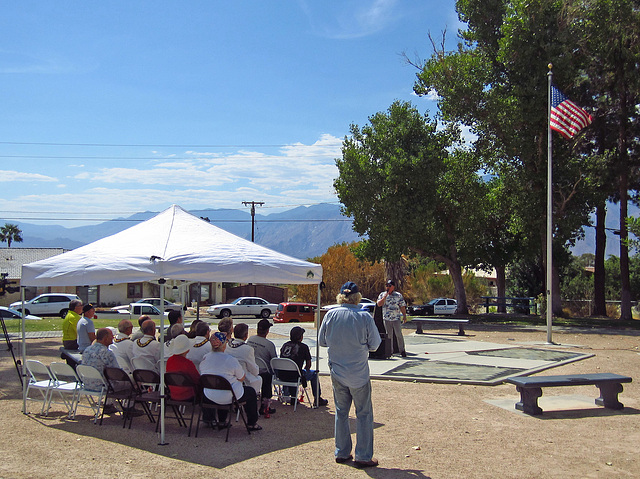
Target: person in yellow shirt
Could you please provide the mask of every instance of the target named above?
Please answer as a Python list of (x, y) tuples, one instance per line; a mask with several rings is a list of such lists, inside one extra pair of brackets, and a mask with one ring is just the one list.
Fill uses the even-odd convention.
[(77, 324), (81, 316), (83, 308), (83, 303), (79, 300), (71, 300), (69, 304), (69, 309), (67, 314), (63, 320), (62, 325), (63, 336), (62, 340), (64, 349), (74, 350), (78, 350), (77, 335)]

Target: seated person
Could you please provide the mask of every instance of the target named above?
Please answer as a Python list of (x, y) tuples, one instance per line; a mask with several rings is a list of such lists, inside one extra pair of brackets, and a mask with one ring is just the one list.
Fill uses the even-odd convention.
[(199, 319), (194, 319), (190, 325), (189, 330), (188, 332), (187, 330), (187, 335), (190, 339), (194, 339), (197, 335), (196, 330), (197, 324), (199, 324), (203, 322), (203, 321)]
[(130, 372), (134, 369), (131, 364), (133, 342), (130, 337), (133, 330), (133, 323), (128, 319), (122, 319), (118, 324), (118, 331), (115, 336), (113, 342), (108, 348), (113, 351), (117, 358), (121, 358), (128, 366), (128, 372)]
[(182, 323), (175, 323), (168, 329), (165, 336), (164, 349), (164, 357), (167, 358), (171, 355), (170, 346), (172, 339), (165, 339), (169, 337), (174, 339), (181, 335), (186, 335), (186, 332), (184, 328)]
[[(180, 335), (173, 339), (170, 346), (171, 354), (166, 363), (166, 372), (179, 372), (184, 373), (190, 377), (197, 386), (200, 375), (194, 363), (186, 357), (191, 347), (191, 340), (185, 335)], [(196, 392), (194, 388), (175, 386), (169, 385), (170, 394), (172, 399), (182, 401), (186, 401), (191, 399), (195, 396)]]
[(234, 339), (229, 342), (226, 353), (236, 358), (240, 363), (245, 373), (245, 377), (244, 384), (249, 385), (259, 394), (262, 387), (262, 379), (259, 375), (259, 369), (255, 361), (254, 353), (254, 349), (246, 343), (248, 336), (248, 325), (244, 323), (238, 323), (234, 328)]
[(148, 361), (154, 368), (158, 372), (158, 368), (157, 364), (160, 358), (160, 354), (161, 344), (156, 339), (156, 326), (153, 320), (147, 319), (142, 325), (143, 336), (133, 342), (132, 351), (132, 365), (136, 358), (142, 358)]
[(257, 324), (257, 334), (251, 337), (247, 340), (247, 344), (251, 345), (254, 349), (255, 359), (259, 358), (263, 360), (265, 364), (259, 364), (259, 374), (263, 381), (261, 393), (262, 403), (260, 409), (261, 414), (267, 411), (272, 414), (276, 410), (270, 407), (270, 403), (272, 395), (272, 374), (270, 370), (270, 363), (272, 358), (276, 358), (277, 354), (275, 344), (267, 338), (270, 327), (274, 325), (267, 319), (262, 319)]
[(136, 332), (131, 335), (131, 341), (135, 341), (143, 336), (144, 334), (142, 331), (142, 325), (145, 321), (150, 319), (151, 318), (147, 315), (141, 315), (138, 320), (139, 328)]
[(195, 330), (196, 334), (191, 343), (191, 348), (186, 357), (195, 363), (197, 368), (204, 357), (204, 356), (212, 351), (210, 341), (209, 343), (210, 333), (210, 327), (206, 322), (200, 321), (196, 326)]
[[(206, 355), (200, 365), (200, 375), (209, 374), (222, 376), (229, 381), (237, 399), (245, 402), (245, 408), (249, 430), (254, 431), (263, 429), (257, 424), (258, 418), (257, 396), (254, 389), (242, 384), (245, 378), (243, 369), (239, 362), (233, 357), (225, 353), (227, 338), (223, 332), (216, 332), (210, 336), (212, 351)], [(232, 400), (231, 392), (211, 389), (203, 389), (203, 401), (218, 404), (229, 404)], [(213, 422), (213, 410), (205, 409), (203, 413), (205, 421)], [(226, 411), (218, 411), (219, 421), (224, 422), (226, 418)]]
[[(311, 383), (314, 398), (317, 398), (318, 405), (323, 406), (328, 404), (327, 400), (321, 397), (320, 383), (318, 379), (317, 371), (311, 369), (311, 354), (308, 346), (302, 342), (305, 330), (298, 326), (294, 326), (290, 332), (290, 341), (286, 342), (281, 348), (280, 355), (281, 358), (288, 358), (294, 361), (298, 366), (302, 375), (302, 385), (306, 387), (308, 379)], [(287, 386), (288, 395), (292, 396), (298, 392)]]
[[(177, 324), (183, 325), (183, 319), (181, 311), (171, 310), (168, 315), (169, 324), (169, 328), (165, 335), (165, 341), (169, 341), (175, 336), (172, 336), (172, 327)], [(182, 331), (184, 331), (184, 327), (182, 327)]]
[[(107, 328), (100, 328), (96, 334), (96, 341), (85, 349), (82, 354), (82, 364), (93, 367), (104, 374), (104, 367), (120, 368), (114, 353), (107, 348), (111, 345), (113, 340), (113, 333)], [(102, 382), (95, 380), (85, 380), (84, 385), (88, 390), (100, 391), (103, 386)], [(104, 414), (112, 414), (118, 411), (116, 407), (112, 404), (104, 405)]]
[(233, 330), (233, 320), (231, 317), (227, 317), (221, 319), (218, 324), (218, 330), (221, 332), (225, 333), (226, 337), (230, 341)]

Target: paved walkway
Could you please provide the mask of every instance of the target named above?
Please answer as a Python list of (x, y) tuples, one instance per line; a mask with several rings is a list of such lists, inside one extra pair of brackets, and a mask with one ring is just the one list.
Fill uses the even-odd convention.
[[(587, 358), (594, 355), (563, 350), (562, 346), (538, 344), (500, 344), (474, 340), (456, 336), (451, 338), (440, 335), (433, 335), (410, 333), (404, 337), (408, 355), (405, 359), (396, 354), (387, 360), (369, 360), (372, 378), (424, 382), (457, 383), (488, 385), (501, 384), (507, 377), (526, 375)], [(313, 356), (316, 352), (316, 330), (311, 323), (289, 324), (275, 324), (271, 329), (270, 339), (275, 343), (277, 352), (286, 341), (293, 326), (302, 326), (305, 330), (304, 342), (310, 347)], [(62, 337), (62, 331), (26, 332), (26, 339), (57, 338)], [(327, 350), (321, 347), (319, 351), (319, 369), (321, 374), (328, 375)], [(11, 342), (20, 341), (20, 334), (10, 333)]]

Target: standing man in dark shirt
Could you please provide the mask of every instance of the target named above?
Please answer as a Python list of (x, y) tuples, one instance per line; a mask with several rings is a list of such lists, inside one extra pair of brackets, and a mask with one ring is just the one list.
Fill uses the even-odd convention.
[[(309, 380), (311, 383), (314, 398), (317, 398), (317, 402), (320, 407), (328, 404), (328, 400), (321, 398), (320, 384), (318, 378), (317, 370), (311, 370), (311, 354), (308, 346), (302, 342), (305, 330), (298, 326), (294, 326), (290, 332), (290, 341), (286, 342), (281, 348), (280, 355), (281, 358), (287, 358), (293, 360), (298, 366), (302, 375), (302, 383), (305, 388)], [(294, 401), (292, 398), (292, 405)]]

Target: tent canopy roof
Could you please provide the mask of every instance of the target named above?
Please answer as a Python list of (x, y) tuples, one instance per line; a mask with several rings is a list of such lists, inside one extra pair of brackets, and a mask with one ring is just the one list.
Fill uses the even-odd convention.
[(46, 259), (23, 265), (21, 286), (77, 286), (149, 281), (163, 279), (210, 282), (236, 282), (282, 284), (319, 284), (323, 278), (321, 265), (290, 257), (236, 236), (193, 215), (176, 205), (172, 206), (150, 219), (120, 232), (71, 251)]

